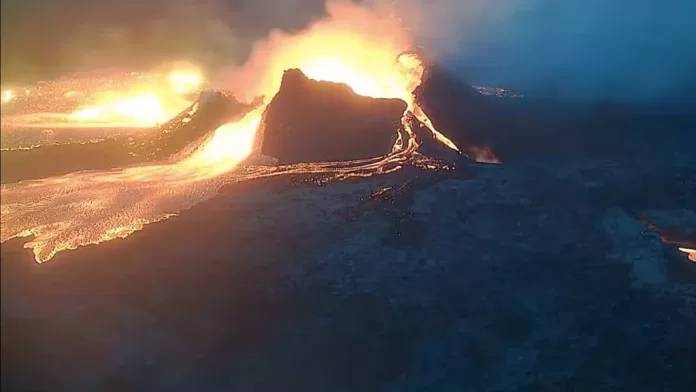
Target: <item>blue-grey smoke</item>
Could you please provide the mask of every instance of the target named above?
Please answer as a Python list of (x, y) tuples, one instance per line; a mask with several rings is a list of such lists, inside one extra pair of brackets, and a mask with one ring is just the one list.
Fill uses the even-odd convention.
[(696, 1), (691, 0), (405, 0), (420, 3), (421, 21), (418, 32), (421, 43), (449, 67), (472, 82), (506, 86), (534, 94), (563, 96), (569, 98), (615, 100), (643, 100), (658, 99), (696, 91)]
[[(696, 0), (351, 0), (356, 2), (394, 8), (396, 15), (402, 17), (423, 49), (470, 83), (502, 86), (533, 94), (594, 99), (654, 99), (696, 91)], [(242, 61), (254, 41), (264, 37), (268, 30), (280, 28), (291, 31), (304, 26), (322, 15), (325, 0), (152, 0), (148, 2), (125, 0), (118, 2), (102, 0), (8, 0), (2, 2), (2, 79), (12, 76), (39, 77), (56, 67), (70, 69), (104, 63), (112, 64), (127, 59), (188, 58), (210, 64)]]

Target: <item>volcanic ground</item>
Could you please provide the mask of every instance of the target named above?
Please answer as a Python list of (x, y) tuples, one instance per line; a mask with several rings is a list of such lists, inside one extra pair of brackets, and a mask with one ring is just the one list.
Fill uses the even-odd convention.
[[(403, 168), (390, 173), (343, 180), (299, 173), (228, 184), (212, 199), (123, 239), (58, 254), (49, 263), (37, 264), (18, 238), (2, 245), (2, 391), (574, 391), (689, 391), (696, 382), (696, 266), (680, 248), (696, 248), (696, 166), (693, 112), (678, 113), (632, 107), (585, 106), (483, 95), (433, 66), (415, 94), (419, 104), (437, 128), (462, 149), (462, 156), (444, 146), (422, 125), (413, 126), (423, 159), (399, 161)], [(391, 153), (405, 103), (357, 96), (345, 85), (314, 81), (291, 69), (264, 114), (264, 132), (254, 145), (279, 165), (367, 159)], [(225, 93), (213, 93), (211, 105), (177, 127), (178, 117), (144, 142), (46, 147), (3, 155), (3, 183), (71, 172), (161, 160), (231, 117), (254, 108)], [(94, 159), (79, 158), (92, 148)], [(56, 164), (8, 164), (38, 161)]]

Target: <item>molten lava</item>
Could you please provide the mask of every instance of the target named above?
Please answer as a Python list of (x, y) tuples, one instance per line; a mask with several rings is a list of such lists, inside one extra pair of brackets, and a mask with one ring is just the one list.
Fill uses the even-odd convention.
[[(402, 123), (406, 137), (399, 136), (391, 154), (373, 159), (340, 163), (332, 162), (271, 167), (254, 166), (236, 167), (253, 152), (253, 142), (260, 125), (265, 104), (245, 116), (241, 121), (219, 127), (190, 156), (159, 165), (134, 167), (103, 172), (85, 172), (41, 180), (11, 184), (2, 187), (2, 226), (0, 241), (4, 242), (13, 238), (34, 236), (24, 247), (33, 249), (37, 263), (47, 261), (60, 251), (128, 236), (147, 224), (165, 219), (214, 196), (222, 185), (254, 178), (292, 173), (323, 173), (339, 178), (368, 176), (397, 170), (409, 160), (428, 160), (420, 154), (413, 154), (418, 147), (405, 114)], [(247, 98), (263, 95), (268, 99), (278, 91), (283, 72), (290, 68), (300, 68), (308, 77), (318, 80), (345, 83), (359, 94), (381, 98), (400, 98), (408, 104), (407, 112), (411, 112), (433, 131), (437, 139), (456, 150), (454, 143), (435, 130), (428, 118), (415, 104), (412, 91), (419, 85), (424, 66), (414, 54), (399, 55), (413, 45), (399, 22), (373, 9), (363, 8), (348, 1), (335, 1), (328, 4), (329, 17), (294, 35), (275, 32), (264, 42), (256, 46), (247, 63), (241, 68), (228, 72), (225, 82), (233, 92)], [(132, 121), (139, 124), (151, 124), (171, 115), (160, 95), (106, 96), (72, 114), (74, 121)], [(195, 77), (169, 75), (180, 86), (172, 89), (179, 93), (200, 83)]]
[(74, 112), (69, 115), (69, 118), (81, 123), (92, 122), (119, 123), (133, 121), (135, 125), (151, 126), (164, 121), (172, 116), (165, 111), (160, 98), (157, 94), (147, 94), (133, 97), (117, 98), (112, 101), (87, 107)]
[[(180, 69), (176, 68), (165, 75), (155, 72), (143, 74), (122, 74), (115, 73), (104, 76), (65, 78), (59, 81), (40, 84), (32, 95), (31, 89), (24, 90), (29, 92), (23, 100), (29, 102), (30, 107), (38, 102), (42, 106), (56, 106), (55, 110), (35, 112), (3, 117), (3, 125), (24, 128), (38, 127), (59, 128), (151, 127), (165, 122), (193, 103), (188, 95), (200, 89), (205, 81), (201, 72), (192, 67)], [(3, 103), (20, 103), (9, 89), (3, 93)], [(77, 107), (67, 113), (60, 109), (66, 102), (71, 100), (77, 102)]]
[(680, 247), (679, 250), (680, 251), (686, 254), (691, 261), (696, 262), (696, 249), (686, 248)]

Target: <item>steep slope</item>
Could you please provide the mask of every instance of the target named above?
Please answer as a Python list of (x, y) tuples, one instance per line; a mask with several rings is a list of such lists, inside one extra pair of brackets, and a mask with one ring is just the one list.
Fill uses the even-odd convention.
[(375, 157), (389, 153), (396, 139), (401, 117), (406, 107), (406, 103), (397, 99), (376, 99), (358, 95), (346, 85), (335, 83), (314, 81), (306, 77), (300, 70), (294, 69), (285, 72), (280, 89), (270, 103), (264, 115), (264, 126), (259, 136), (259, 142), (262, 154), (277, 158), (282, 163), (333, 161), (342, 161)]

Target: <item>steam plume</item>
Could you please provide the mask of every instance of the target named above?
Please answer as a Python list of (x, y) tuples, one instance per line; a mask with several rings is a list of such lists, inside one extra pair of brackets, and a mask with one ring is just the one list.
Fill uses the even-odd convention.
[(660, 3), (650, 0), (637, 0), (630, 3), (600, 0), (570, 1), (538, 0), (366, 0), (373, 3), (393, 3), (400, 14), (415, 21), (413, 35), (431, 54), (473, 82), (511, 87), (533, 93), (591, 100), (644, 100), (659, 99), (677, 94), (696, 93), (696, 30), (692, 26), (696, 8), (696, 2), (688, 0), (668, 0)]

